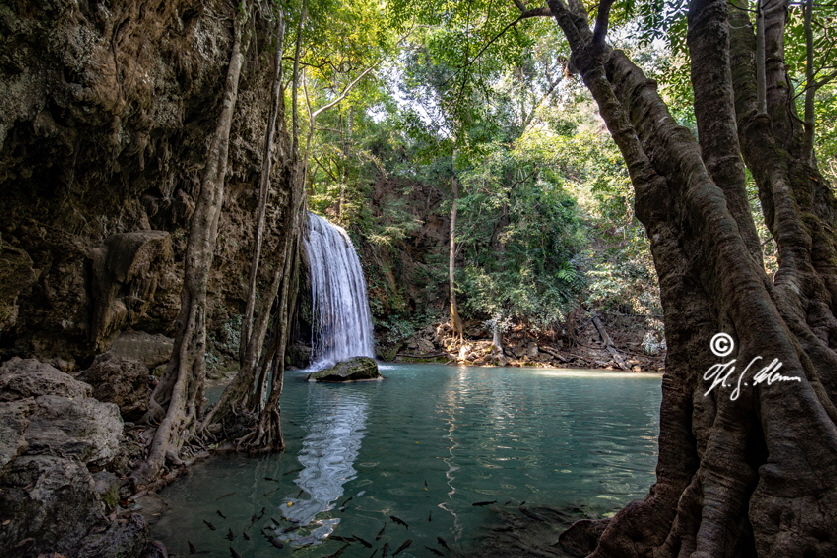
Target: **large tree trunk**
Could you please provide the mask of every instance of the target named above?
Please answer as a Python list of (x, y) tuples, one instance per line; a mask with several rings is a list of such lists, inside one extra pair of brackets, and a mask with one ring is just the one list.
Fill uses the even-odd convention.
[[(689, 7), (689, 38), (700, 142), (671, 118), (653, 83), (622, 52), (609, 49), (603, 41), (609, 3), (601, 5), (595, 33), (590, 30), (583, 6), (575, 1), (548, 0), (549, 7), (569, 39), (574, 60), (628, 166), (636, 194), (636, 213), (646, 228), (659, 281), (669, 349), (662, 389), (657, 481), (643, 500), (632, 502), (609, 520), (578, 522), (560, 538), (564, 544), (590, 556), (723, 558), (735, 556), (824, 557), (837, 555), (837, 413), (834, 409), (837, 332), (834, 328), (835, 295), (834, 202), (820, 175), (803, 159), (781, 55), (782, 10), (765, 9), (767, 115), (760, 114), (755, 76), (756, 40), (748, 21), (729, 24), (727, 5), (721, 0), (694, 0)], [(764, 270), (746, 195), (738, 145), (758, 183), (766, 221), (779, 247), (779, 270), (772, 282)], [(710, 352), (710, 339), (721, 331), (732, 336), (735, 351), (721, 359)], [(780, 375), (792, 379), (757, 383), (755, 373), (775, 359), (782, 364)], [(724, 385), (713, 385), (708, 370), (734, 359), (735, 370)], [(763, 356), (746, 372), (748, 362)]]
[(192, 221), (185, 259), (184, 285), (181, 296), (181, 309), (177, 320), (173, 354), (166, 371), (150, 398), (149, 422), (161, 421), (155, 432), (147, 458), (134, 474), (140, 485), (154, 481), (169, 456), (176, 462), (179, 451), (197, 422), (202, 407), (205, 376), (206, 318), (206, 290), (216, 242), (218, 223), (222, 206), (228, 157), (230, 129), (237, 100), (239, 82), (246, 49), (245, 30), (248, 12), (244, 2), (236, 12), (234, 23), (234, 38), (227, 76), (222, 108), (210, 146)]

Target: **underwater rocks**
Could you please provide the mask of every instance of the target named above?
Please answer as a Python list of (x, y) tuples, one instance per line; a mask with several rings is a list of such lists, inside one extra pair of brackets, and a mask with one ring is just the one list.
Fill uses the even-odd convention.
[(330, 368), (310, 374), (307, 379), (310, 381), (318, 381), (333, 382), (367, 380), (383, 378), (379, 372), (377, 363), (374, 359), (367, 357), (356, 357), (341, 362)]

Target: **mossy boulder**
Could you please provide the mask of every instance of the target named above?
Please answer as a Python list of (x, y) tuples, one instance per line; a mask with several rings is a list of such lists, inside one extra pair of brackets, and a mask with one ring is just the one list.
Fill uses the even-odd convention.
[(307, 379), (311, 381), (339, 382), (346, 381), (371, 380), (383, 378), (380, 373), (376, 361), (368, 357), (355, 357), (345, 361), (339, 362), (333, 367), (310, 374)]

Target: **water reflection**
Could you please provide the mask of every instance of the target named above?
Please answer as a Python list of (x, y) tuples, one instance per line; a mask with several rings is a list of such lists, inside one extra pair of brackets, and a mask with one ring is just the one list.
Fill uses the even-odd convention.
[(347, 385), (335, 386), (312, 384), (308, 388), (307, 413), (308, 420), (302, 428), (308, 432), (303, 439), (298, 459), (303, 468), (294, 482), (301, 490), (301, 496), (284, 498), (282, 508), (284, 518), (312, 530), (303, 538), (296, 531), (287, 533), (277, 531), (279, 539), (308, 543), (312, 537), (316, 539), (327, 536), (340, 519), (317, 516), (334, 508), (337, 502), (344, 494), (343, 485), (357, 476), (354, 464), (360, 450), (368, 416), (369, 394)]

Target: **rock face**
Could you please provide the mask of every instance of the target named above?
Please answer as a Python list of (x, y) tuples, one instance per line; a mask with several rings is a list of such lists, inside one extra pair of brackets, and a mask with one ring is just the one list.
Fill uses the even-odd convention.
[(370, 380), (383, 378), (380, 373), (377, 364), (374, 359), (367, 357), (354, 357), (352, 359), (338, 363), (334, 367), (313, 373), (308, 376), (308, 381), (340, 382), (345, 381)]
[(172, 355), (174, 340), (159, 333), (154, 335), (141, 331), (123, 331), (116, 340), (112, 343), (108, 352), (128, 360), (132, 360), (140, 362), (150, 370), (169, 361)]
[(121, 356), (111, 350), (96, 357), (91, 367), (80, 375), (81, 379), (93, 386), (93, 396), (100, 401), (116, 404), (124, 420), (129, 421), (139, 420), (145, 413), (148, 407), (149, 389), (148, 384), (149, 370), (142, 362)]
[(29, 416), (35, 407), (34, 400), (28, 399), (21, 401), (0, 403), (0, 471), (8, 463), (29, 446), (23, 434), (29, 425)]

